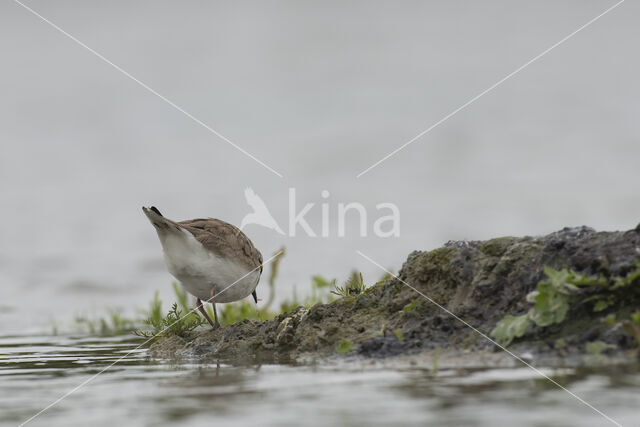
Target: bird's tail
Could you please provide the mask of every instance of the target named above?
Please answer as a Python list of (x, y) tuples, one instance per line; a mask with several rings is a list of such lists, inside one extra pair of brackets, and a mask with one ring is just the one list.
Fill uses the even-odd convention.
[(167, 230), (171, 229), (178, 228), (176, 224), (172, 221), (164, 217), (158, 209), (154, 206), (150, 207), (151, 208), (142, 207), (142, 209), (145, 214), (157, 230)]

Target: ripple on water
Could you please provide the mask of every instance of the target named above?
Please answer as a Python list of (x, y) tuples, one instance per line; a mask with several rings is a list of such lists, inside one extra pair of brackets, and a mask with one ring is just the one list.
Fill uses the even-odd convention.
[[(603, 425), (603, 418), (548, 381), (526, 368), (496, 369), (449, 369), (434, 373), (427, 369), (373, 369), (343, 365), (301, 366), (269, 365), (240, 367), (223, 364), (180, 363), (148, 360), (144, 348), (136, 348), (144, 341), (126, 337), (46, 336), (0, 336), (0, 412), (3, 421), (17, 425), (115, 362), (119, 362), (39, 417), (40, 424), (50, 426), (87, 425), (146, 425), (169, 424), (192, 425), (297, 425), (302, 422), (312, 425), (422, 425), (429, 423), (440, 425), (492, 425), (517, 421), (519, 425)], [(544, 372), (623, 424), (633, 425), (640, 400), (640, 373), (637, 367), (591, 369), (548, 370)]]

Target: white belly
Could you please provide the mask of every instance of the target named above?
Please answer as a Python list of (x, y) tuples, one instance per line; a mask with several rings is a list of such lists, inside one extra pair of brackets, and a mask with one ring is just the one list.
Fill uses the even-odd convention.
[(218, 257), (206, 249), (187, 231), (167, 233), (161, 241), (163, 246), (165, 263), (170, 273), (178, 280), (188, 292), (202, 300), (209, 300), (213, 289), (215, 302), (224, 303), (240, 300), (250, 295), (256, 287), (260, 276), (259, 269), (253, 271), (230, 260)]

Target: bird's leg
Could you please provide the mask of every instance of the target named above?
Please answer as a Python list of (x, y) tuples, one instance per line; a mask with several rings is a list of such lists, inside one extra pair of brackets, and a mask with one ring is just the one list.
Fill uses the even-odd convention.
[(214, 313), (215, 321), (214, 329), (221, 327), (221, 325), (218, 320), (218, 318), (216, 306), (214, 302), (212, 302), (213, 309)]
[(214, 326), (214, 324), (210, 317), (207, 313), (202, 304), (202, 302), (198, 297), (197, 300), (197, 308), (211, 325), (212, 326)]
[(211, 291), (211, 296), (209, 300), (213, 308), (214, 316), (215, 320), (215, 324), (212, 324), (213, 329), (216, 329), (221, 327), (220, 322), (219, 324), (218, 318), (217, 311), (214, 299), (214, 288), (212, 288)]

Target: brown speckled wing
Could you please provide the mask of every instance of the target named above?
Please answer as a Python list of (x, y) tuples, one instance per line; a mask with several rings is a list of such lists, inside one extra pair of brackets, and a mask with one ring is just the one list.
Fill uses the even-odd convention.
[(231, 259), (251, 270), (259, 267), (262, 272), (261, 264), (263, 260), (261, 253), (255, 247), (249, 238), (238, 228), (224, 221), (211, 218), (206, 219), (196, 219), (183, 221), (176, 223), (193, 234), (198, 241), (206, 248), (218, 256)]

